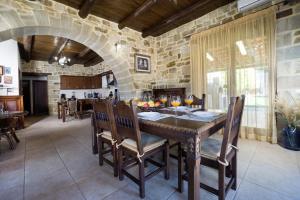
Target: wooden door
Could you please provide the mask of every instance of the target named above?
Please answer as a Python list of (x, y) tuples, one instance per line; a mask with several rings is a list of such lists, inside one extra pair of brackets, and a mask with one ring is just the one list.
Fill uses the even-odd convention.
[(31, 112), (31, 104), (30, 89), (30, 80), (22, 80), (22, 88), (23, 94), (24, 106), (24, 110), (29, 112), (29, 114), (33, 114)]
[(33, 94), (33, 108), (34, 114), (40, 115), (41, 114), (48, 114), (49, 110), (48, 107), (48, 85), (47, 81), (37, 80), (33, 80), (32, 84)]

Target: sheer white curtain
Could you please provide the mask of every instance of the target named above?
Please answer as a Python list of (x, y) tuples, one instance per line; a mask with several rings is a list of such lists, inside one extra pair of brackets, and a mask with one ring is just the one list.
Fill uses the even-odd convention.
[(274, 8), (270, 8), (247, 16), (221, 26), (193, 35), (191, 41), (192, 88), (192, 92), (199, 96), (203, 93), (207, 93), (207, 102), (208, 108), (226, 110), (230, 96), (245, 94), (246, 98), (242, 127), (241, 136), (245, 138), (257, 139), (265, 141), (276, 142), (276, 135), (274, 112), (275, 84), (275, 68), (274, 64), (275, 52), (275, 12)]

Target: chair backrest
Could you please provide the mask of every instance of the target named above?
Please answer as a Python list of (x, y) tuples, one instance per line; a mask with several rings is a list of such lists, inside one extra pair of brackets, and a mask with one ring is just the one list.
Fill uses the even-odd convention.
[(201, 106), (201, 110), (205, 110), (205, 99), (206, 95), (204, 94), (202, 94), (202, 99), (199, 98), (194, 95), (192, 95), (193, 97), (193, 103), (190, 105), (194, 105)]
[(77, 112), (77, 100), (70, 99), (72, 100), (68, 100), (68, 108), (70, 113), (72, 114), (76, 112)]
[(141, 142), (141, 135), (138, 122), (137, 115), (137, 108), (136, 103), (131, 100), (130, 102), (130, 106), (126, 105), (127, 104), (123, 101), (119, 101), (113, 108), (114, 116), (116, 122), (116, 126), (118, 138), (118, 143), (122, 140), (128, 138), (129, 138), (135, 141), (139, 152), (139, 154), (143, 154), (143, 148)]
[(242, 97), (231, 97), (227, 115), (227, 118), (225, 127), (223, 139), (221, 148), (220, 159), (221, 161), (225, 161), (228, 148), (229, 145), (233, 145), (236, 148), (239, 136), (239, 132), (241, 124), (244, 106), (245, 100), (245, 95), (240, 96)]
[(104, 131), (102, 130), (110, 131), (114, 140), (117, 140), (116, 130), (115, 123), (115, 119), (114, 119), (112, 103), (110, 100), (99, 99), (99, 100), (93, 102), (93, 115), (92, 113), (93, 120), (93, 124), (98, 133)]

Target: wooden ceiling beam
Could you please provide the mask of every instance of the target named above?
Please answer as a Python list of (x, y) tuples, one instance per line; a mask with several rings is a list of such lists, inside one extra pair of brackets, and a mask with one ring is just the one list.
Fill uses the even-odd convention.
[(51, 65), (55, 60), (54, 58), (56, 57), (60, 57), (59, 56), (69, 41), (69, 39), (64, 38), (60, 38), (60, 40), (53, 52), (51, 54), (48, 60), (48, 61)]
[[(164, 20), (153, 26), (149, 28), (148, 28), (142, 32), (142, 36), (144, 37), (151, 36), (156, 36), (160, 34), (168, 31), (177, 26), (176, 22), (186, 22), (189, 20), (185, 20), (188, 18), (193, 15), (195, 15), (195, 12), (199, 12), (201, 10), (205, 9), (207, 4), (212, 4), (212, 1), (210, 0), (205, 0), (203, 1), (198, 1), (192, 5), (180, 11)], [(227, 1), (223, 1), (225, 6), (226, 2)], [(231, 1), (232, 0), (228, 0), (227, 3)], [(169, 29), (166, 31), (164, 30)]]
[(85, 18), (87, 17), (90, 12), (96, 1), (97, 0), (83, 0), (82, 4), (78, 13), (80, 17), (84, 19)]
[(143, 13), (149, 10), (154, 4), (158, 2), (158, 0), (146, 0), (144, 3), (133, 12), (131, 13), (120, 21), (118, 25), (119, 29), (122, 29), (126, 27), (130, 22), (131, 21), (133, 20)]
[(84, 63), (84, 66), (87, 67), (93, 66), (104, 61), (102, 57), (98, 55), (96, 56)]
[(26, 62), (30, 62), (33, 48), (34, 42), (34, 36), (27, 36), (23, 38), (24, 52), (25, 56), (24, 54), (25, 60)]

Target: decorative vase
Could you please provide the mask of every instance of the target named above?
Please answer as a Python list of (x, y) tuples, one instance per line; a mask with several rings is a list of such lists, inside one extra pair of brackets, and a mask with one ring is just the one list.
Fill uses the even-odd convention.
[(297, 128), (287, 127), (282, 130), (282, 137), (281, 146), (282, 146), (288, 149), (299, 151), (300, 149), (300, 131), (299, 127)]

